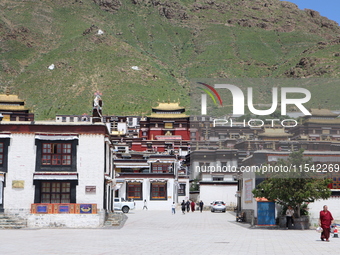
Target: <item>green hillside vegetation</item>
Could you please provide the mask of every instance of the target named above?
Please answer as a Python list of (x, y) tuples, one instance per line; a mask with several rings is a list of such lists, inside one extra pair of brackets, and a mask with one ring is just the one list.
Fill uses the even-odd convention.
[[(308, 87), (313, 95), (319, 95), (310, 102), (309, 107), (321, 106), (340, 110), (340, 105), (334, 92), (340, 73), (340, 28), (337, 23), (326, 18), (311, 10), (300, 10), (294, 4), (277, 0), (242, 1), (236, 0), (183, 0), (179, 1), (151, 0), (79, 0), (29, 1), (1, 0), (0, 5), (0, 68), (1, 72), (0, 81), (2, 92), (7, 88), (19, 95), (36, 114), (36, 119), (53, 119), (56, 114), (75, 114), (90, 113), (94, 92), (99, 91), (103, 93), (104, 106), (103, 111), (105, 115), (146, 115), (158, 100), (178, 100), (192, 112), (197, 108), (190, 98), (196, 93), (193, 88), (196, 81), (205, 80), (209, 82), (216, 80), (237, 82), (246, 78), (256, 89), (258, 103), (270, 103), (272, 84), (269, 84), (267, 78), (294, 78), (298, 87), (306, 80), (298, 78), (315, 78)], [(47, 68), (52, 64), (56, 65), (54, 71)], [(98, 35), (98, 29), (104, 31), (104, 35)], [(140, 70), (133, 70), (132, 66), (138, 66)], [(267, 82), (253, 82), (263, 79)]]

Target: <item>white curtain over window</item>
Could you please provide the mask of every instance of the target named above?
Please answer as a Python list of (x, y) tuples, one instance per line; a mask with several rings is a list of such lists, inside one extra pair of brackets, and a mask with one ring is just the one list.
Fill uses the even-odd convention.
[(11, 134), (1, 133), (0, 134), (0, 138), (12, 138), (12, 135)]
[(78, 180), (78, 174), (76, 173), (71, 173), (59, 172), (61, 173), (54, 172), (56, 173), (50, 172), (41, 172), (37, 173), (34, 173), (34, 175), (33, 179), (36, 180)]
[(59, 134), (53, 135), (54, 134), (50, 135), (40, 135), (40, 134), (35, 136), (35, 139), (44, 140), (73, 140), (78, 139), (78, 135), (63, 135)]

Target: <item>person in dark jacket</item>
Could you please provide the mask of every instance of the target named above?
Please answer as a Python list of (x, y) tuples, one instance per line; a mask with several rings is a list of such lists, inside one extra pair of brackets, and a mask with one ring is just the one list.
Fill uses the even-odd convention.
[(190, 210), (190, 202), (189, 199), (186, 203), (186, 208), (188, 213)]
[(185, 214), (186, 206), (186, 204), (184, 200), (183, 200), (181, 204), (182, 213)]
[(202, 200), (201, 200), (199, 203), (199, 207), (201, 214), (204, 206), (204, 204)]

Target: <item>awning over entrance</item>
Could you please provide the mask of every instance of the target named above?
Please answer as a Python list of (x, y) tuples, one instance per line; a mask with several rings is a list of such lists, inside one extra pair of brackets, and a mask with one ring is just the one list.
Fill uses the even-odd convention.
[(38, 173), (34, 173), (34, 175), (33, 179), (36, 180), (78, 180), (78, 173), (74, 173), (56, 172), (40, 172)]

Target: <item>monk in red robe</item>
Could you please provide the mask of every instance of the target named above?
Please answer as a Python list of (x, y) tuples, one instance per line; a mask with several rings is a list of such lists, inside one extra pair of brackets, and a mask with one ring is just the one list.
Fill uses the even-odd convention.
[(319, 225), (322, 227), (323, 231), (321, 234), (321, 240), (323, 241), (325, 240), (329, 242), (330, 232), (330, 227), (334, 220), (330, 211), (328, 211), (328, 209), (327, 205), (324, 205), (322, 211), (320, 211)]
[(195, 210), (195, 203), (193, 200), (191, 203), (191, 211), (194, 212)]

